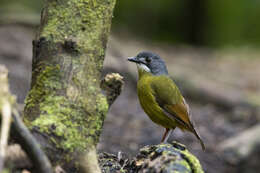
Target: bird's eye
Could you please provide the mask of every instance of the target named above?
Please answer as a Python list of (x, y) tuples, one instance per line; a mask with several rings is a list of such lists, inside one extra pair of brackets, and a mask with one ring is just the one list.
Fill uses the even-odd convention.
[(145, 59), (147, 63), (150, 63), (151, 62), (151, 58), (147, 57), (145, 58), (147, 59)]

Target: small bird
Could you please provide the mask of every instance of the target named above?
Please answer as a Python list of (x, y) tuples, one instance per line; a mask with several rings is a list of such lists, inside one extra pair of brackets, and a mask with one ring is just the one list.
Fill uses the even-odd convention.
[(168, 139), (173, 130), (177, 127), (184, 131), (188, 131), (194, 134), (200, 142), (202, 149), (205, 150), (205, 146), (202, 140), (199, 135), (196, 131), (192, 122), (191, 121), (191, 114), (189, 110), (189, 107), (185, 100), (180, 91), (168, 74), (168, 71), (164, 61), (157, 54), (150, 52), (140, 52), (137, 56), (128, 58), (128, 61), (136, 63), (139, 77), (137, 85), (137, 89), (139, 101), (144, 111), (149, 117), (153, 122), (165, 128), (166, 130), (162, 138), (161, 142), (167, 142)]

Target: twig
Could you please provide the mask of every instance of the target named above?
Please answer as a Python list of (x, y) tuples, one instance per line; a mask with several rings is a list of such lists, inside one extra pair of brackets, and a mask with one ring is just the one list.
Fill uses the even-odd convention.
[(40, 146), (37, 142), (33, 136), (23, 123), (21, 119), (20, 118), (18, 111), (15, 109), (13, 109), (13, 121), (12, 127), (15, 132), (15, 135), (17, 139), (17, 141), (22, 147), (25, 151), (29, 157), (31, 159), (32, 163), (38, 171), (40, 173), (52, 173), (52, 167), (47, 157), (43, 151), (41, 150)]
[(11, 117), (11, 106), (15, 99), (9, 92), (8, 81), (8, 71), (6, 67), (2, 65), (0, 65), (0, 109), (2, 117), (1, 116), (2, 121), (1, 126), (1, 130), (0, 149), (0, 172), (2, 172), (4, 165), (4, 161), (6, 154), (6, 149), (8, 141), (9, 133), (10, 129)]
[(110, 107), (116, 99), (120, 94), (122, 90), (124, 83), (123, 78), (120, 74), (116, 73), (108, 73), (101, 81), (101, 88), (104, 92), (105, 90), (106, 95), (109, 105)]
[(7, 101), (6, 100), (3, 104), (2, 109), (2, 120), (1, 131), (0, 148), (0, 172), (2, 172), (4, 164), (4, 160), (6, 155), (6, 149), (8, 141), (9, 134), (11, 121), (11, 106), (9, 102)]

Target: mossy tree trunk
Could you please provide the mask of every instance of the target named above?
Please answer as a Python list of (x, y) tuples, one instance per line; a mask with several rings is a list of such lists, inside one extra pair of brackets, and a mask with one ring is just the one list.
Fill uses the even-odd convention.
[(79, 165), (78, 160), (79, 153), (90, 153), (88, 157), (95, 157), (94, 151), (100, 135), (104, 119), (109, 107), (105, 96), (101, 93), (100, 84), (100, 79), (103, 63), (106, 45), (110, 29), (111, 21), (115, 0), (48, 0), (42, 13), (40, 29), (33, 44), (33, 68), (31, 85), (31, 89), (26, 99), (26, 105), (24, 111), (24, 121), (43, 148), (52, 162), (53, 166), (60, 165), (69, 172), (77, 170)]

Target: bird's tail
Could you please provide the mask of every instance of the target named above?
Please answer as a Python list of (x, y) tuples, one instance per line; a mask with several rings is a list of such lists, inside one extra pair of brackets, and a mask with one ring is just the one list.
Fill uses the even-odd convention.
[(192, 132), (196, 137), (199, 141), (203, 150), (207, 149), (206, 148), (203, 141), (200, 136), (197, 132), (193, 126), (192, 127)]
[(191, 131), (196, 137), (200, 142), (200, 143), (202, 150), (205, 150), (206, 148), (203, 141), (202, 140), (199, 134), (199, 132), (198, 134), (193, 125), (194, 124), (189, 124), (191, 125), (190, 128)]

